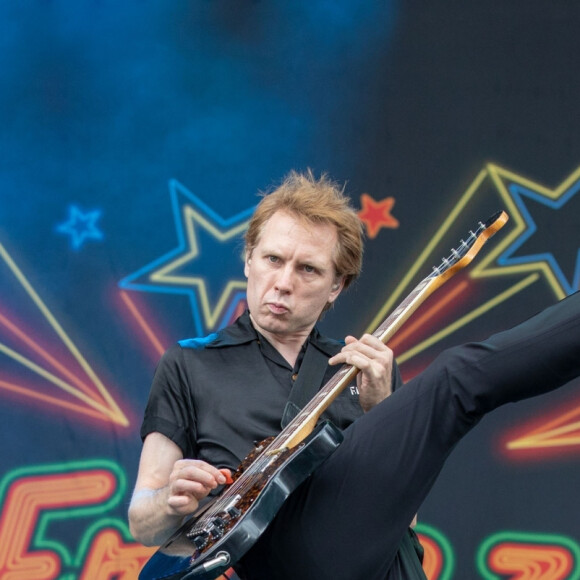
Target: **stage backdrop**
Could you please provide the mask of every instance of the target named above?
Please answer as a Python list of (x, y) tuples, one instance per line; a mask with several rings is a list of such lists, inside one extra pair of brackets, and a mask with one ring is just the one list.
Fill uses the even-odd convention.
[[(139, 427), (156, 361), (167, 346), (181, 338), (205, 335), (231, 321), (245, 306), (241, 237), (258, 196), (291, 169), (325, 172), (344, 183), (366, 229), (367, 247), (363, 276), (322, 323), (324, 330), (339, 338), (371, 329), (482, 220), (503, 209), (511, 218), (474, 261), (440, 289), (391, 342), (406, 379), (421, 371), (442, 348), (505, 328), (579, 288), (580, 144), (579, 3), (562, 0), (431, 2), (427, 0), (332, 1), (232, 0), (4, 0), (0, 5), (0, 575), (1, 579), (132, 580), (152, 551), (132, 541), (125, 518), (140, 452)], [(496, 411), (459, 445), (420, 512), (418, 530), (426, 549), (425, 567), (430, 579), (580, 579), (580, 390), (573, 384), (554, 394)]]

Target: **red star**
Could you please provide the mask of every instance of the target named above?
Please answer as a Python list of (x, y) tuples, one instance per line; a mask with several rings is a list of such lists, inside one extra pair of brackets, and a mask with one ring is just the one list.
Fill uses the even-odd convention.
[(397, 228), (399, 224), (398, 220), (394, 217), (390, 213), (395, 203), (395, 198), (391, 197), (386, 198), (380, 201), (376, 201), (366, 193), (361, 195), (361, 200), (362, 208), (358, 213), (359, 218), (366, 226), (369, 238), (374, 239), (382, 227), (391, 228)]

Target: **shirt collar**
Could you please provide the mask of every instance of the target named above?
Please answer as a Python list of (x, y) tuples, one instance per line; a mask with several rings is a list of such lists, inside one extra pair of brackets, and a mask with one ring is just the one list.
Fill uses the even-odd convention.
[[(206, 344), (206, 348), (217, 348), (238, 345), (248, 343), (259, 339), (259, 335), (253, 326), (251, 322), (248, 309), (232, 324), (216, 333), (211, 341)], [(329, 356), (335, 355), (344, 343), (329, 338), (321, 335), (317, 327), (315, 326), (308, 337), (307, 341)]]

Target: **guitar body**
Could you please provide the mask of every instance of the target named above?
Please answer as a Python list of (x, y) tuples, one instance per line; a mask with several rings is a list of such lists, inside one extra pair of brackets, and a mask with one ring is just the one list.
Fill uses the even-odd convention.
[(235, 481), (241, 477), (248, 478), (248, 466), (260, 462), (259, 452), (253, 451), (234, 474), (234, 484), (193, 516), (152, 556), (139, 575), (139, 580), (212, 580), (224, 572), (245, 554), (265, 530), (289, 495), (339, 446), (343, 439), (342, 433), (332, 423), (326, 422), (318, 426), (309, 437), (292, 449), (286, 449), (264, 461), (264, 468), (251, 475), (249, 484), (243, 496), (234, 495), (230, 498), (229, 509), (220, 510), (216, 516), (212, 508), (217, 500), (228, 506), (224, 494), (235, 488)]

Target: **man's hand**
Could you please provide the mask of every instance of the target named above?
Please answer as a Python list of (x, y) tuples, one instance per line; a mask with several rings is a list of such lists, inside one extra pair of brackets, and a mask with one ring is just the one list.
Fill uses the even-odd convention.
[(227, 479), (225, 473), (205, 462), (199, 460), (181, 459), (176, 461), (170, 474), (167, 489), (167, 505), (171, 513), (175, 515), (186, 515), (195, 511), (199, 505), (199, 501), (206, 497), (212, 490), (226, 483)]
[(346, 344), (340, 352), (328, 361), (332, 365), (344, 363), (352, 365), (361, 371), (357, 377), (357, 384), (359, 391), (360, 403), (365, 413), (392, 393), (392, 378), (393, 352), (377, 338), (369, 334), (365, 334), (360, 340), (348, 335), (345, 340)]
[(200, 501), (220, 484), (231, 482), (229, 469), (220, 470), (203, 461), (198, 460), (184, 459), (180, 448), (172, 441), (160, 433), (153, 432), (146, 437), (141, 454), (139, 469), (137, 480), (129, 509), (129, 520), (131, 532), (134, 538), (144, 544), (150, 546), (162, 544), (181, 524), (185, 516), (197, 510)]

